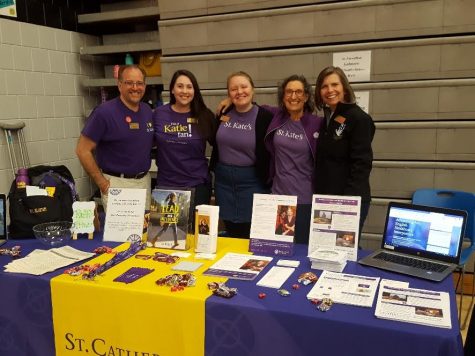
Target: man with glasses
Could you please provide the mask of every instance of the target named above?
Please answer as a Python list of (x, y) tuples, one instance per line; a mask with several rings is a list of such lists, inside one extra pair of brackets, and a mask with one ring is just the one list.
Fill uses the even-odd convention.
[(120, 188), (142, 188), (147, 189), (147, 195), (146, 210), (150, 205), (150, 176), (148, 172), (151, 165), (150, 153), (153, 145), (153, 135), (152, 112), (149, 106), (141, 101), (145, 92), (145, 74), (142, 69), (135, 65), (126, 65), (119, 68), (118, 83), (119, 96), (96, 107), (89, 117), (78, 141), (76, 153), (83, 167), (100, 189), (104, 209), (107, 209), (107, 196), (109, 187)]

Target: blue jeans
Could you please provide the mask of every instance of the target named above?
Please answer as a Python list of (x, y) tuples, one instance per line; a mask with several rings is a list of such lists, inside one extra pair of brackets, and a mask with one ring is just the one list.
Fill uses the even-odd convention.
[(234, 223), (250, 223), (252, 218), (253, 193), (269, 193), (269, 190), (262, 185), (257, 175), (254, 167), (243, 167), (227, 165), (218, 162), (215, 171), (215, 192), (217, 204), (220, 208), (220, 218)]

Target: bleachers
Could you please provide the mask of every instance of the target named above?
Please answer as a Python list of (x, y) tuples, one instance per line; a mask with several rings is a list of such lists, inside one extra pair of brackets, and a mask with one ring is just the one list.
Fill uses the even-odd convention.
[[(207, 103), (212, 110), (226, 94), (225, 81), (229, 73), (238, 70), (249, 71), (256, 84), (256, 98), (257, 103), (276, 104), (276, 84), (291, 73), (304, 74), (313, 84), (321, 68), (333, 64), (333, 54), (341, 52), (371, 51), (371, 72), (369, 81), (353, 83), (354, 90), (369, 94), (369, 112), (375, 121), (377, 128), (373, 146), (375, 157), (371, 180), (373, 201), (363, 235), (363, 247), (378, 247), (387, 202), (394, 199), (409, 201), (413, 191), (422, 187), (447, 188), (474, 191), (475, 177), (475, 91), (475, 1), (461, 0), (363, 0), (331, 2), (310, 1), (254, 1), (242, 0), (212, 1), (159, 0), (161, 18), (159, 25), (163, 56), (162, 61), (164, 87), (167, 88), (171, 75), (176, 69), (185, 68), (195, 72)], [(183, 12), (177, 11), (186, 2), (187, 6)]]

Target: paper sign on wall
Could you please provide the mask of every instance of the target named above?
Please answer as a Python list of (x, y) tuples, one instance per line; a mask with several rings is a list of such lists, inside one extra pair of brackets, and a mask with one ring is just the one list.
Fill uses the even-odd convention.
[(350, 82), (370, 81), (371, 67), (371, 51), (354, 51), (350, 52), (341, 52), (333, 54), (333, 65), (339, 67), (344, 71)]
[(354, 93), (356, 98), (356, 102), (361, 108), (361, 109), (367, 113), (369, 113), (369, 91), (355, 91)]

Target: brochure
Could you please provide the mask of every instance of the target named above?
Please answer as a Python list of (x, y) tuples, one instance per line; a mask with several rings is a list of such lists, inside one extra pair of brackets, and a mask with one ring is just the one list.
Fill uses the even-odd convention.
[(148, 242), (152, 247), (167, 248), (179, 250), (188, 250), (187, 237), (189, 222), (189, 213), (191, 201), (191, 191), (186, 190), (154, 189), (152, 192), (150, 214), (150, 220), (148, 226)]
[(252, 280), (256, 278), (259, 273), (274, 259), (270, 257), (251, 255), (234, 253), (228, 253), (211, 266), (202, 274), (229, 278), (234, 279)]
[(371, 307), (373, 303), (380, 278), (378, 277), (371, 277), (348, 274), (339, 273), (327, 271), (323, 271), (316, 284), (307, 295), (307, 299), (315, 299), (330, 298), (336, 303), (346, 304), (365, 307)]
[(451, 328), (450, 298), (448, 292), (443, 292), (400, 287), (396, 287), (385, 283), (381, 283), (379, 290), (375, 312), (375, 316), (379, 318), (443, 328)]
[(109, 188), (107, 209), (103, 239), (105, 241), (112, 241), (123, 242), (127, 241), (130, 236), (142, 238), (143, 232), (144, 217), (146, 197), (146, 189)]
[(216, 253), (218, 232), (219, 212), (219, 206), (207, 205), (196, 206), (195, 221), (195, 252), (202, 253), (208, 253), (212, 254)]
[(278, 255), (289, 256), (293, 254), (293, 243), (294, 239), (296, 215), (297, 197), (295, 196), (263, 194), (254, 194), (252, 216), (250, 235), (250, 244), (249, 251), (269, 255)]
[(361, 198), (354, 196), (313, 195), (312, 202), (312, 215), (310, 229), (308, 255), (310, 255), (318, 248), (332, 249), (345, 252), (347, 260), (356, 261), (357, 259), (359, 228)]

